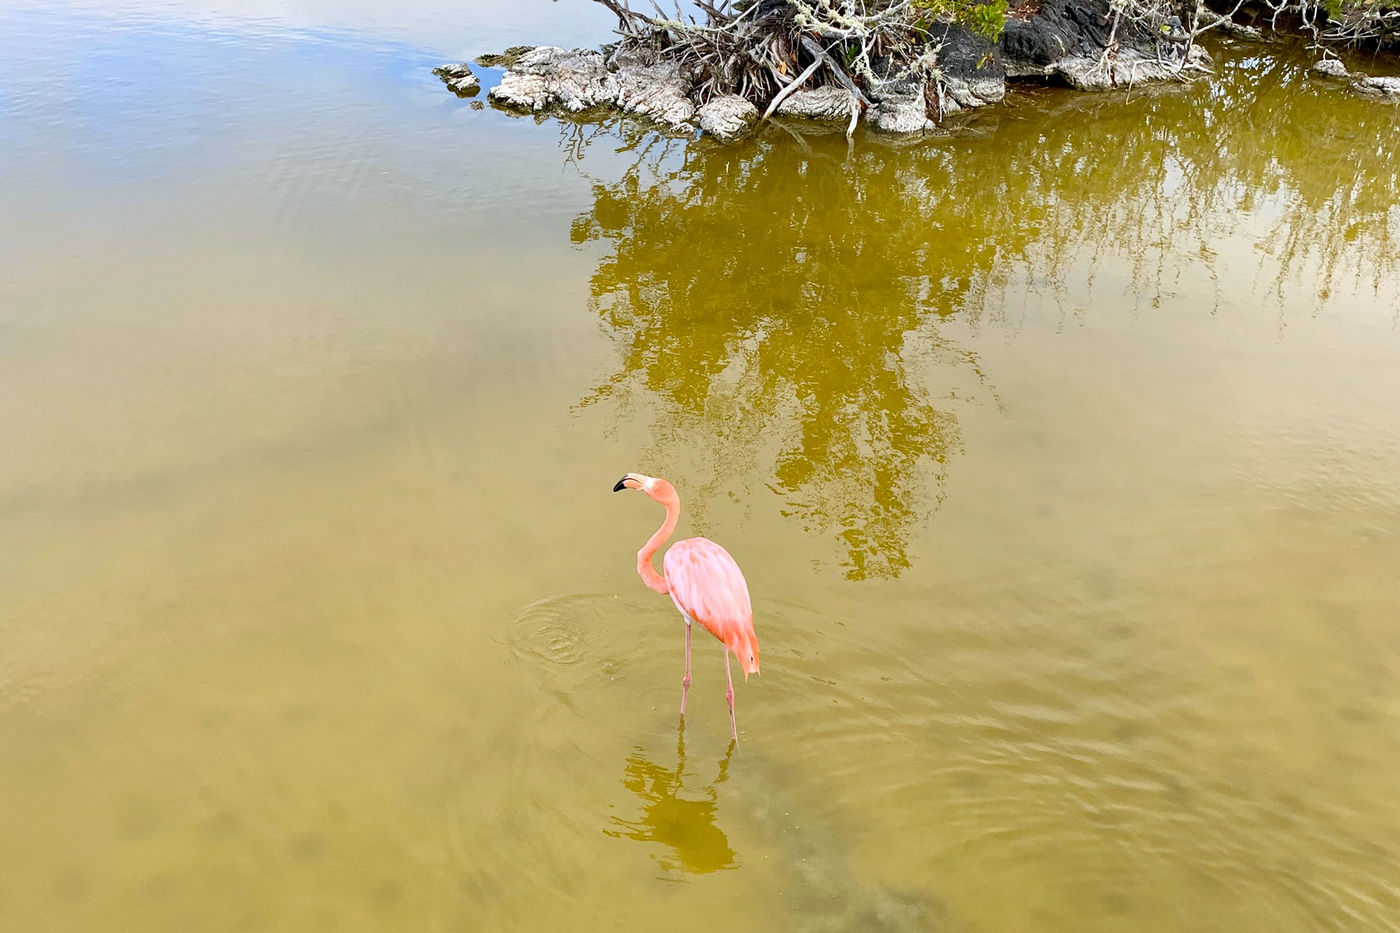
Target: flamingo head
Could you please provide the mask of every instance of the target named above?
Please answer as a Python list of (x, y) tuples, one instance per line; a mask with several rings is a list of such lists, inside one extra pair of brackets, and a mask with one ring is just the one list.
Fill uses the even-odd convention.
[(614, 493), (629, 489), (635, 489), (643, 491), (654, 500), (664, 503), (669, 500), (679, 500), (674, 487), (667, 480), (636, 473), (628, 473), (617, 482), (613, 488)]
[(735, 631), (726, 644), (738, 660), (747, 680), (748, 674), (760, 673), (759, 660), (759, 644), (751, 626), (746, 630)]

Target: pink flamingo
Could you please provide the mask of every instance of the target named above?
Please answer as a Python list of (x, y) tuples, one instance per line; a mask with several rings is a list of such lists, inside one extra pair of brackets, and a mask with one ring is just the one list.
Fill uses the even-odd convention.
[(732, 652), (746, 675), (759, 672), (759, 647), (752, 620), (752, 609), (745, 579), (732, 556), (721, 545), (702, 537), (687, 538), (672, 545), (663, 557), (664, 576), (656, 573), (651, 562), (654, 554), (672, 534), (679, 520), (680, 504), (676, 490), (669, 481), (630, 472), (615, 484), (613, 492), (638, 488), (666, 508), (666, 518), (637, 554), (637, 569), (644, 583), (655, 592), (668, 593), (685, 619), (685, 670), (680, 711), (683, 718), (691, 679), (691, 624), (698, 622), (724, 645), (727, 683), (726, 698), (730, 711), (732, 739), (737, 742), (737, 728), (734, 711), (734, 691), (728, 655)]

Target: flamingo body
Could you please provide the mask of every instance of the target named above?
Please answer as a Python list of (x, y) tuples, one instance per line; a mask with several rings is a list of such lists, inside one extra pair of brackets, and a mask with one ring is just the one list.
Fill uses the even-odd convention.
[(757, 645), (750, 599), (745, 579), (735, 560), (722, 546), (702, 536), (679, 541), (670, 547), (663, 557), (664, 575), (672, 601), (689, 622), (697, 622), (734, 653), (746, 674), (758, 672)]
[(691, 679), (690, 664), (691, 633), (694, 622), (700, 624), (723, 644), (728, 686), (726, 697), (730, 712), (732, 737), (737, 743), (737, 725), (734, 712), (734, 695), (728, 655), (732, 652), (746, 675), (759, 672), (759, 647), (753, 624), (752, 609), (746, 581), (734, 558), (720, 545), (701, 536), (683, 540), (670, 547), (663, 559), (664, 575), (656, 572), (651, 559), (675, 530), (680, 514), (679, 498), (672, 484), (663, 479), (628, 472), (613, 488), (614, 492), (639, 489), (666, 508), (666, 518), (637, 554), (637, 570), (644, 583), (656, 592), (669, 594), (685, 621), (685, 670), (680, 711), (683, 718)]

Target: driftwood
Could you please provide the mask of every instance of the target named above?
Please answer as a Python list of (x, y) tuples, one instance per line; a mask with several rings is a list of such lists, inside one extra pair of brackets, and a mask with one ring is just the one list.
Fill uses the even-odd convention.
[(624, 0), (595, 0), (617, 15), (621, 47), (679, 61), (692, 77), (700, 103), (733, 94), (759, 104), (766, 120), (793, 94), (824, 82), (844, 89), (853, 100), (848, 136), (854, 129), (860, 114), (873, 105), (865, 89), (892, 77), (914, 75), (923, 80), (937, 80), (936, 58), (941, 39), (927, 0), (753, 0), (741, 3), (696, 1), (694, 5), (704, 22), (684, 16), (678, 4), (673, 17), (653, 1), (654, 15), (637, 12)]
[[(1196, 40), (1214, 29), (1248, 40), (1264, 39), (1259, 30), (1235, 22), (1236, 15), (1293, 16), (1318, 40), (1380, 40), (1400, 30), (1400, 0), (688, 0), (690, 15), (674, 0), (674, 15), (650, 0), (651, 12), (633, 10), (629, 0), (595, 0), (616, 15), (619, 40), (599, 50), (519, 47), (488, 60), (508, 70), (489, 98), (496, 106), (525, 111), (613, 109), (643, 117), (677, 134), (698, 130), (727, 143), (776, 115), (843, 125), (849, 138), (863, 118), (875, 132), (908, 138), (931, 132), (948, 113), (1000, 102), (1009, 78), (1055, 79), (1082, 90), (1100, 90), (1158, 81), (1182, 81), (1208, 71), (1209, 56)], [(469, 68), (454, 65), (442, 76), (457, 93), (473, 93)], [(1323, 5), (1341, 2), (1342, 12), (1329, 15)]]
[[(754, 103), (768, 119), (799, 91), (824, 85), (843, 89), (853, 101), (847, 135), (854, 131), (859, 116), (879, 103), (878, 89), (896, 86), (924, 88), (936, 114), (987, 102), (966, 90), (969, 74), (946, 75), (940, 54), (951, 28), (986, 44), (985, 62), (996, 62), (1000, 12), (986, 0), (745, 0), (735, 3), (694, 0), (698, 17), (685, 15), (677, 3), (673, 16), (652, 0), (653, 14), (634, 11), (627, 0), (595, 0), (618, 16), (619, 49), (678, 62), (693, 81), (698, 103), (733, 95)], [(1192, 50), (1197, 35), (1225, 20), (1197, 5), (1191, 13), (1183, 0), (1113, 0), (1102, 5), (1108, 39), (1091, 60), (1062, 70), (1071, 84), (1091, 88), (1130, 85), (1138, 74), (1155, 79), (1185, 78), (1189, 73), (1203, 71), (1204, 56)], [(983, 14), (971, 29), (956, 25), (963, 13), (980, 10)], [(1121, 47), (1126, 52), (1121, 68), (1115, 63)], [(1131, 31), (1132, 41), (1119, 41)]]
[[(1209, 57), (1195, 42), (1203, 31), (1228, 25), (1240, 6), (1223, 13), (1209, 11), (1202, 0), (1021, 0), (1008, 12), (1007, 0), (689, 0), (690, 16), (676, 0), (674, 15), (652, 0), (650, 12), (635, 11), (628, 0), (595, 0), (616, 15), (619, 40), (598, 50), (547, 47), (510, 49), (499, 60), (508, 70), (489, 96), (494, 105), (512, 110), (581, 112), (609, 108), (643, 117), (677, 134), (699, 130), (722, 141), (735, 140), (774, 115), (842, 124), (850, 138), (863, 118), (872, 131), (906, 138), (932, 132), (948, 113), (1000, 102), (1009, 78), (1057, 79), (1086, 91), (1128, 86), (1147, 81), (1181, 80), (1206, 71)], [(1279, 3), (1316, 2), (1320, 0), (1254, 0)]]

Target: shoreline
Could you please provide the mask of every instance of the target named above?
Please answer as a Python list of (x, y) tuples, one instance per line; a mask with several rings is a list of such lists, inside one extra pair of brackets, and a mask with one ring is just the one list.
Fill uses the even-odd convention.
[[(505, 68), (500, 80), (486, 95), (492, 106), (508, 112), (571, 115), (608, 110), (640, 118), (671, 134), (709, 136), (723, 143), (743, 138), (774, 117), (840, 127), (850, 139), (858, 125), (892, 140), (914, 140), (942, 134), (944, 121), (953, 114), (998, 105), (1017, 85), (1060, 85), (1081, 91), (1104, 91), (1211, 79), (1212, 56), (1197, 40), (1208, 32), (1215, 42), (1297, 50), (1306, 40), (1293, 33), (1263, 31), (1216, 13), (1213, 21), (1166, 16), (1150, 21), (1123, 18), (1106, 0), (1032, 0), (1008, 15), (992, 40), (987, 31), (951, 22), (920, 26), (924, 52), (908, 46), (885, 51), (872, 42), (855, 52), (851, 41), (817, 41), (822, 29), (799, 17), (800, 28), (787, 44), (767, 38), (762, 57), (745, 46), (742, 51), (773, 76), (766, 85), (744, 72), (741, 83), (732, 72), (732, 60), (704, 48), (699, 55), (681, 40), (693, 27), (639, 16), (612, 2), (605, 5), (636, 17), (644, 25), (620, 31), (623, 40), (594, 49), (519, 46), (475, 59), (477, 68)], [(1400, 100), (1400, 80), (1347, 69), (1335, 51), (1313, 39), (1306, 51), (1315, 58), (1312, 76), (1373, 99)], [(465, 62), (434, 69), (451, 91), (461, 97), (474, 97), (480, 90), (479, 78)], [(787, 27), (788, 1), (803, 9), (803, 0), (766, 0), (765, 7)], [(745, 43), (783, 32), (761, 32), (750, 22)], [(733, 32), (754, 6), (746, 8), (725, 27)]]

